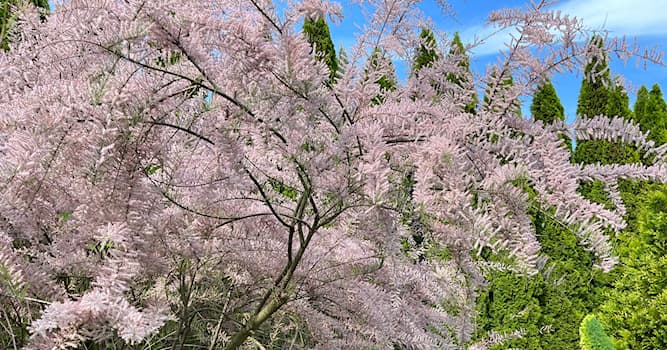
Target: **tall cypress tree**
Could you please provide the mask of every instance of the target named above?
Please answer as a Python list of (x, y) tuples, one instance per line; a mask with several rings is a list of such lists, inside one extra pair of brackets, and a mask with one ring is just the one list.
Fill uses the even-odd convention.
[(642, 85), (638, 91), (636, 100), (634, 106), (634, 118), (635, 122), (639, 123), (642, 131), (647, 131), (646, 126), (649, 125), (646, 111), (649, 98), (649, 91), (645, 85)]
[[(25, 2), (21, 0), (2, 0), (0, 3), (0, 46), (5, 51), (9, 50), (10, 34), (17, 16), (17, 14), (13, 12), (13, 8), (16, 7), (20, 8)], [(46, 15), (50, 9), (48, 0), (31, 0), (28, 2), (40, 9), (41, 14), (40, 16), (42, 20), (46, 19)]]
[[(585, 116), (590, 118), (598, 115), (619, 116), (630, 119), (631, 114), (628, 104), (628, 97), (620, 84), (615, 84), (610, 77), (606, 54), (602, 52), (598, 55), (592, 57), (586, 67), (577, 104), (577, 114), (580, 118)], [(606, 141), (598, 140), (591, 141), (587, 140), (578, 141), (573, 157), (574, 162), (585, 164), (595, 164), (632, 163), (639, 160), (639, 154), (630, 147)], [(603, 44), (603, 38), (596, 36), (591, 39), (590, 50), (600, 51)]]
[(338, 63), (333, 41), (332, 41), (328, 25), (323, 17), (314, 18), (305, 18), (303, 26), (303, 31), (305, 34), (308, 41), (313, 47), (319, 60), (327, 65), (329, 69), (329, 83), (335, 83), (338, 67)]
[[(601, 55), (591, 57), (590, 61), (586, 66), (578, 100), (576, 112), (577, 116), (584, 116), (593, 117), (597, 115), (604, 115), (607, 111), (607, 104), (609, 92), (607, 86), (611, 85), (610, 77), (606, 54), (602, 53)], [(598, 36), (594, 36), (591, 40), (589, 47), (593, 50), (597, 51), (601, 50), (603, 43), (602, 37)]]
[[(553, 85), (550, 80), (545, 80), (538, 88), (533, 97), (530, 109), (533, 119), (541, 121), (545, 124), (551, 124), (558, 120), (564, 122), (565, 120), (564, 108), (559, 98)], [(561, 135), (561, 138), (568, 149), (571, 151), (572, 146), (571, 141), (567, 135)]]
[(667, 105), (664, 99), (659, 84), (654, 84), (649, 94), (646, 106), (644, 122), (646, 129), (651, 132), (649, 134), (653, 140), (659, 144), (667, 143)]
[(605, 114), (610, 117), (616, 117), (614, 116), (622, 117), (625, 119), (630, 119), (632, 116), (632, 112), (629, 107), (629, 98), (623, 86), (619, 83), (612, 86), (609, 90), (608, 101), (607, 100), (606, 112)]
[(546, 124), (551, 124), (558, 120), (563, 121), (565, 120), (564, 109), (553, 85), (550, 80), (547, 80), (537, 88), (538, 89), (534, 95), (531, 106), (531, 112), (534, 120), (539, 120)]
[(412, 69), (414, 75), (418, 75), (419, 70), (420, 70), (424, 67), (430, 67), (433, 63), (433, 62), (437, 61), (440, 57), (437, 51), (437, 45), (435, 37), (433, 33), (430, 29), (423, 28), (420, 34), (420, 44), (416, 50), (415, 57)]
[[(641, 158), (639, 153), (633, 146), (617, 142), (601, 141), (587, 142), (591, 149), (588, 149), (590, 158), (601, 163), (606, 164), (619, 163), (617, 164), (635, 163), (640, 162)], [(623, 86), (619, 83), (609, 87), (605, 114), (609, 117), (621, 117), (627, 120), (632, 119), (632, 113), (629, 107), (629, 98)]]
[[(458, 74), (451, 73), (447, 74), (447, 80), (464, 88), (466, 83), (468, 83), (472, 76), (469, 59), (467, 55), (465, 47), (462, 42), (458, 32), (456, 32), (452, 41), (449, 53), (450, 56), (456, 56), (461, 57), (457, 65), (464, 71)], [(477, 105), (477, 96), (474, 92), (470, 100), (464, 107), (464, 112), (475, 114)]]
[[(641, 162), (641, 155), (633, 146), (619, 142), (612, 142), (604, 140), (578, 141), (573, 157), (573, 161), (582, 164), (594, 164), (599, 163), (604, 165), (615, 164), (629, 164)], [(622, 86), (617, 84), (609, 87), (599, 87), (598, 93), (606, 92), (605, 104), (603, 113), (598, 113), (601, 106), (596, 103), (589, 103), (582, 101), (582, 94), (579, 99), (585, 105), (594, 105), (597, 109), (593, 114), (585, 113), (582, 114), (592, 116), (602, 114), (611, 117), (617, 116), (627, 119), (632, 117), (628, 102), (628, 98)], [(580, 191), (589, 200), (611, 207), (611, 201), (603, 183), (599, 181), (594, 181), (581, 184)], [(626, 206), (630, 215), (635, 204), (634, 196), (638, 193), (639, 189), (635, 182), (627, 181), (619, 181), (619, 189), (627, 199)], [(612, 280), (609, 280), (600, 284), (608, 284)], [(595, 93), (588, 96), (597, 96)], [(607, 275), (607, 279), (613, 278)]]

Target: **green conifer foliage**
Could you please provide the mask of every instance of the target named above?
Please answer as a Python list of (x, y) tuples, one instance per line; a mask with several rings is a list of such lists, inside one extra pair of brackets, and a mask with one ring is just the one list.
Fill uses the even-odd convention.
[(436, 61), (440, 58), (437, 49), (437, 45), (435, 37), (432, 31), (428, 29), (423, 28), (420, 34), (420, 44), (416, 51), (415, 57), (412, 69), (414, 75), (418, 74), (419, 70), (424, 67), (430, 67), (432, 63)]
[[(554, 87), (550, 80), (547, 80), (539, 86), (533, 97), (531, 107), (531, 112), (533, 119), (542, 121), (545, 125), (554, 123), (556, 120), (565, 121), (564, 107), (563, 107)], [(571, 141), (567, 135), (560, 135), (567, 148), (571, 151)]]
[(661, 90), (659, 85), (655, 84), (650, 91), (643, 84), (638, 91), (637, 98), (634, 107), (634, 120), (639, 124), (642, 131), (649, 132), (649, 138), (660, 144), (667, 142), (667, 114), (667, 106), (663, 98)]
[(323, 17), (319, 17), (315, 19), (309, 18), (304, 19), (303, 30), (307, 39), (316, 50), (316, 54), (319, 60), (327, 65), (329, 69), (329, 83), (335, 83), (338, 67), (338, 63), (334, 45), (330, 34), (328, 25)]
[[(582, 82), (579, 94), (576, 113), (578, 117), (593, 117), (599, 115), (606, 115), (607, 111), (607, 104), (609, 93), (607, 86), (611, 85), (606, 57), (593, 57), (585, 68), (585, 73)], [(609, 161), (599, 159), (600, 155), (605, 155), (608, 148), (609, 144), (602, 141), (577, 141), (577, 145), (573, 157), (574, 163), (593, 164), (599, 162), (607, 165)], [(601, 37), (596, 36), (591, 40), (590, 47), (602, 47), (603, 42)]]
[[(579, 105), (586, 106), (591, 109), (581, 111), (582, 115), (590, 116), (603, 115), (610, 117), (621, 117), (625, 119), (633, 118), (629, 106), (629, 99), (622, 85), (615, 82), (607, 81), (608, 87), (592, 84), (585, 79), (582, 83), (582, 88), (579, 98)], [(573, 156), (574, 162), (585, 164), (623, 164), (640, 163), (642, 159), (640, 154), (635, 147), (623, 143), (600, 140), (592, 141), (578, 141)], [(602, 182), (597, 181), (580, 184), (580, 191), (585, 197), (595, 202), (611, 207), (611, 202)], [(633, 214), (633, 209), (636, 203), (636, 197), (640, 191), (640, 187), (636, 182), (620, 180), (619, 189), (623, 196), (629, 215), (628, 220)], [(585, 96), (595, 99), (606, 94), (604, 110), (599, 103), (585, 101)], [(600, 283), (602, 289), (609, 288), (613, 276), (609, 275), (602, 277), (606, 282)], [(607, 72), (601, 75), (608, 77), (609, 73)], [(592, 69), (591, 62), (587, 70)], [(595, 85), (597, 90), (591, 88)]]
[(540, 85), (533, 98), (531, 106), (531, 112), (534, 120), (539, 120), (547, 124), (551, 124), (557, 120), (563, 121), (565, 120), (564, 109), (558, 97), (555, 89), (550, 80), (548, 80)]
[[(594, 262), (592, 254), (579, 245), (573, 230), (558, 224), (552, 219), (554, 213), (541, 209), (536, 202), (532, 212), (533, 223), (544, 254), (549, 258), (545, 267), (539, 274), (528, 277), (522, 277), (506, 272), (495, 272), (488, 276), (489, 284), (482, 292), (477, 300), (479, 335), (492, 330), (499, 332), (509, 332), (522, 328), (526, 333), (522, 338), (513, 340), (492, 348), (494, 350), (518, 348), (540, 350), (563, 349), (574, 349), (579, 340), (578, 327), (581, 321), (597, 304), (597, 282), (601, 273), (591, 268)], [(484, 259), (493, 261), (504, 262), (502, 257), (483, 255)], [(526, 190), (532, 196), (535, 192), (529, 186)]]
[(646, 131), (645, 127), (649, 124), (647, 119), (647, 115), (646, 110), (649, 98), (649, 91), (645, 85), (642, 85), (637, 93), (637, 98), (634, 105), (634, 118), (635, 122), (639, 123), (643, 131)]
[(47, 0), (32, 0), (28, 1), (20, 0), (2, 0), (0, 3), (0, 47), (5, 51), (9, 50), (10, 34), (14, 23), (17, 18), (17, 14), (13, 12), (13, 8), (16, 7), (20, 8), (27, 3), (31, 3), (42, 11), (41, 17), (43, 21), (50, 8)]
[[(457, 74), (451, 73), (447, 74), (447, 80), (464, 88), (464, 84), (468, 83), (472, 74), (470, 70), (470, 63), (465, 48), (458, 32), (456, 32), (452, 41), (449, 55), (463, 56), (458, 65), (465, 72), (462, 74)], [(464, 106), (464, 112), (475, 114), (477, 106), (477, 98), (476, 94), (473, 94), (469, 103)]]
[(591, 315), (587, 315), (581, 323), (580, 330), (581, 339), (580, 342), (581, 350), (616, 350), (611, 340), (606, 334), (602, 326), (595, 316)]
[[(598, 115), (603, 115), (607, 113), (608, 90), (607, 86), (611, 85), (609, 70), (606, 55), (602, 55), (602, 57), (593, 57), (587, 65), (585, 69), (584, 76), (581, 87), (576, 112), (577, 116), (584, 116), (592, 117)], [(596, 36), (591, 39), (590, 48), (594, 47), (601, 48), (603, 44), (603, 38)]]
[(646, 113), (644, 121), (646, 129), (650, 131), (651, 138), (659, 144), (664, 144), (667, 140), (667, 105), (664, 99), (659, 84), (654, 84), (649, 94), (645, 112)]
[(618, 349), (667, 349), (667, 189), (662, 185), (651, 185), (647, 194), (643, 196), (637, 212), (637, 222), (633, 230), (624, 231), (619, 239), (624, 244), (619, 244), (616, 249), (620, 259), (618, 278), (614, 283), (614, 288), (608, 291), (606, 300), (601, 307), (600, 319), (605, 325)]
[(629, 120), (632, 116), (632, 112), (629, 107), (629, 98), (625, 90), (621, 84), (616, 84), (609, 89), (609, 93), (608, 98), (605, 115), (611, 117), (619, 116)]
[[(627, 95), (620, 84), (616, 84), (611, 81), (606, 55), (602, 53), (601, 57), (593, 57), (586, 67), (577, 106), (577, 115), (590, 117), (605, 115), (610, 117), (617, 116), (631, 118), (631, 112), (628, 105), (629, 101)], [(585, 141), (578, 141), (573, 157), (574, 162), (585, 164), (595, 164), (632, 163), (641, 161), (639, 155), (632, 147), (606, 141)], [(591, 40), (591, 47), (602, 48), (603, 41), (601, 37), (597, 36)]]

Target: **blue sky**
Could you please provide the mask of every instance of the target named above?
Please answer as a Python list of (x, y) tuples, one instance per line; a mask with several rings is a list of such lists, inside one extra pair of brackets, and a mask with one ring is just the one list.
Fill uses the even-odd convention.
[[(667, 50), (667, 0), (563, 0), (553, 7), (566, 13), (574, 15), (583, 20), (585, 26), (591, 29), (609, 31), (611, 36), (626, 36), (631, 39), (636, 37), (640, 45), (648, 47), (658, 46), (662, 50)], [(475, 35), (483, 37), (493, 32), (493, 28), (484, 25), (487, 17), (493, 9), (523, 7), (528, 2), (523, 0), (449, 0), (455, 14), (443, 14), (433, 0), (427, 0), (420, 6), (431, 17), (435, 26), (440, 29), (449, 32), (459, 31), (464, 42), (471, 42)], [(636, 89), (643, 85), (651, 86), (657, 82), (664, 90), (667, 90), (667, 67), (649, 65), (646, 70), (636, 66), (635, 61), (631, 60), (625, 65), (619, 60), (611, 61), (612, 74), (622, 74), (635, 90), (630, 92), (631, 108), (634, 103)], [(343, 6), (343, 22), (329, 25), (336, 48), (343, 46), (349, 47), (354, 39), (355, 27), (363, 23), (363, 19), (356, 5), (352, 5), (349, 0), (338, 0)], [(564, 106), (569, 123), (574, 120), (578, 93), (582, 79), (581, 74), (562, 74), (554, 77), (553, 82)], [(480, 74), (488, 64), (496, 62), (498, 53), (507, 39), (506, 35), (499, 35), (485, 44), (474, 49), (471, 58), (471, 68)], [(406, 75), (407, 67), (400, 62), (395, 62), (400, 78)], [(529, 115), (530, 99), (523, 103), (524, 115)]]
[[(562, 0), (554, 7), (582, 19), (586, 27), (597, 30), (608, 30), (612, 36), (625, 36), (638, 39), (639, 44), (645, 47), (658, 46), (661, 51), (667, 50), (667, 0)], [(423, 11), (431, 17), (436, 27), (447, 32), (460, 31), (464, 43), (471, 42), (474, 36), (484, 37), (493, 31), (492, 27), (485, 26), (486, 18), (493, 9), (524, 7), (528, 0), (448, 0), (455, 14), (443, 14), (436, 4), (436, 0), (425, 0), (421, 6)], [(667, 93), (667, 67), (648, 65), (647, 69), (637, 68), (634, 61), (628, 61), (627, 66), (617, 60), (611, 62), (612, 73), (623, 75), (635, 90), (630, 92), (631, 108), (634, 102), (636, 90), (642, 85), (651, 86), (657, 82)], [(352, 0), (337, 0), (343, 7), (343, 22), (329, 25), (335, 46), (350, 47), (354, 40), (356, 28), (364, 22), (358, 6), (352, 4)], [(580, 74), (562, 74), (554, 77), (553, 81), (559, 96), (565, 108), (568, 121), (573, 122), (575, 115), (577, 98), (582, 78)], [(484, 45), (474, 48), (471, 57), (471, 68), (481, 74), (488, 64), (496, 62), (498, 53), (508, 36), (499, 35)], [(399, 77), (405, 77), (409, 68), (400, 62), (395, 62)], [(523, 114), (529, 116), (530, 99), (523, 102)], [(48, 1), (53, 9), (53, 0)]]

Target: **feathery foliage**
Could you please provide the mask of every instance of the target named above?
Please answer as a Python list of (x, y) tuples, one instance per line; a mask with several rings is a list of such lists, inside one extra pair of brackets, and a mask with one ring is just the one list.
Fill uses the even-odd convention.
[(587, 315), (582, 321), (580, 329), (581, 339), (580, 346), (581, 344), (581, 350), (616, 350), (609, 338), (606, 334), (602, 326), (596, 317), (592, 315)]
[(413, 74), (418, 75), (418, 72), (424, 67), (429, 67), (440, 58), (438, 51), (437, 43), (433, 32), (427, 28), (422, 28), (421, 32), (419, 36), (420, 42), (419, 46), (415, 49), (415, 57), (413, 63), (412, 70)]
[(21, 9), (28, 4), (30, 4), (36, 7), (40, 10), (40, 17), (43, 21), (49, 10), (49, 4), (47, 0), (31, 0), (26, 2), (25, 0), (2, 0), (0, 3), (0, 47), (5, 51), (9, 50), (9, 42), (10, 42), (13, 30), (18, 14), (15, 9)]
[(326, 64), (329, 69), (329, 83), (335, 83), (338, 69), (338, 62), (333, 42), (330, 34), (329, 27), (325, 19), (321, 16), (318, 17), (314, 18), (308, 17), (304, 19), (303, 30), (309, 42), (314, 48), (316, 56), (322, 62)]
[[(470, 83), (472, 79), (472, 74), (470, 70), (470, 62), (464, 45), (458, 32), (455, 32), (450, 48), (449, 55), (457, 58), (457, 66), (461, 69), (457, 72), (449, 73), (447, 75), (447, 80), (457, 85), (462, 88), (468, 88), (465, 85)], [(477, 94), (473, 93), (469, 101), (464, 107), (464, 112), (475, 114), (477, 107)]]
[(664, 318), (667, 313), (667, 190), (662, 186), (653, 185), (641, 196), (637, 216), (637, 223), (633, 230), (624, 231), (619, 240), (618, 251), (621, 263), (618, 279), (614, 281), (613, 288), (607, 290), (605, 301), (600, 308), (600, 319), (606, 326), (608, 334), (612, 336), (618, 349), (659, 349), (667, 347), (667, 323)]
[(602, 37), (594, 36), (589, 45), (589, 49), (592, 53), (584, 71), (584, 78), (582, 82), (578, 99), (576, 112), (577, 116), (582, 116), (593, 117), (599, 115), (604, 115), (607, 111), (607, 107), (609, 92), (609, 86), (611, 85), (610, 74), (607, 59), (607, 54), (604, 50)]
[(513, 91), (514, 83), (514, 79), (509, 71), (505, 70), (499, 71), (495, 70), (488, 76), (491, 78), (486, 87), (483, 102), (484, 100), (484, 108), (497, 113), (511, 112), (518, 116), (522, 116), (521, 107), (521, 101), (515, 96), (508, 97), (507, 94)]
[[(605, 208), (578, 195), (578, 182), (597, 177), (613, 188), (619, 178), (667, 180), (667, 165), (661, 150), (653, 147), (634, 126), (602, 117), (575, 125), (577, 137), (623, 139), (655, 155), (655, 165), (583, 167), (571, 163), (557, 132), (517, 116), (518, 98), (532, 87), (521, 84), (536, 75), (575, 67), (587, 49), (577, 41), (581, 23), (540, 3), (522, 10), (496, 11), (490, 17), (499, 30), (518, 27), (523, 41), (509, 43), (516, 55), (485, 73), (482, 80), (438, 95), (426, 80), (413, 76), (375, 105), (380, 76), (352, 63), (333, 85), (335, 55), (312, 54), (321, 45), (299, 32), (298, 23), (340, 15), (340, 6), (326, 1), (289, 1), (279, 14), (273, 3), (241, 0), (193, 1), (157, 0), (150, 2), (81, 0), (59, 2), (44, 23), (35, 12), (21, 20), (22, 38), (11, 51), (0, 53), (0, 119), (3, 133), (0, 142), (0, 300), (1, 348), (39, 349), (198, 348), (231, 350), (247, 348), (414, 349), (463, 348), (475, 334), (475, 299), (490, 272), (502, 269), (529, 276), (543, 273), (541, 246), (532, 214), (537, 205), (571, 233), (592, 260), (583, 266), (608, 272), (616, 263), (605, 231), (620, 232), (626, 225), (620, 207)], [(358, 37), (354, 61), (366, 62), (377, 47), (390, 55), (410, 51), (423, 18), (412, 0), (363, 2), (370, 15)], [(461, 110), (482, 82), (494, 87), (492, 108), (481, 108), (474, 116)], [(453, 65), (442, 61), (421, 70), (443, 84)], [(417, 231), (423, 224), (424, 246), (406, 253), (405, 244)], [(477, 338), (478, 348), (516, 337), (514, 333)], [(505, 259), (503, 267), (478, 257), (488, 252)], [(509, 85), (499, 71), (515, 73), (517, 85)], [(410, 204), (398, 200), (409, 186)], [(531, 44), (539, 49), (535, 56), (524, 54)]]
[(376, 105), (381, 104), (385, 99), (385, 94), (396, 90), (397, 84), (397, 80), (394, 66), (390, 58), (385, 51), (377, 47), (369, 57), (364, 74), (367, 76), (381, 75), (375, 81), (379, 88), (379, 93), (372, 99), (371, 104)]

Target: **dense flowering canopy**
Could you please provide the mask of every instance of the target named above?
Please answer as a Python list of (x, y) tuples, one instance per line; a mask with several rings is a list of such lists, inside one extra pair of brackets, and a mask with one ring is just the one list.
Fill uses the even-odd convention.
[[(667, 179), (663, 149), (657, 149), (637, 127), (626, 121), (598, 117), (575, 124), (576, 137), (619, 139), (638, 144), (654, 165), (584, 166), (572, 165), (559, 137), (563, 124), (546, 126), (514, 115), (513, 102), (554, 70), (576, 68), (590, 54), (577, 39), (585, 35), (580, 21), (548, 10), (546, 1), (533, 4), (525, 9), (496, 12), (489, 19), (499, 27), (517, 27), (522, 35), (511, 42), (504, 61), (489, 71), (515, 72), (514, 86), (489, 90), (490, 106), (473, 114), (463, 111), (475, 92), (472, 76), (457, 85), (446, 79), (448, 73), (463, 71), (459, 62), (445, 56), (394, 90), (381, 91), (375, 82), (387, 72), (364, 70), (363, 61), (378, 48), (410, 58), (421, 19), (413, 0), (361, 1), (368, 10), (368, 22), (336, 85), (328, 84), (328, 68), (317, 60), (298, 25), (304, 16), (341, 15), (338, 4), (314, 0), (275, 5), (265, 0), (123, 0), (76, 0), (56, 3), (55, 10), (43, 24), (34, 10), (23, 15), (8, 53), (0, 54), (0, 123), (3, 139), (0, 160), (0, 305), (12, 305), (18, 317), (29, 320), (30, 349), (74, 348), (85, 341), (103, 341), (117, 337), (131, 344), (147, 340), (171, 320), (183, 318), (198, 300), (218, 300), (219, 314), (209, 324), (212, 346), (238, 347), (267, 325), (278, 328), (289, 315), (307, 326), (309, 347), (328, 349), (393, 348), (453, 348), (464, 345), (474, 329), (471, 302), (486, 269), (498, 268), (475, 258), (484, 247), (513, 256), (517, 264), (502, 267), (529, 274), (544, 266), (528, 211), (533, 206), (555, 209), (555, 218), (575, 230), (581, 242), (596, 253), (599, 268), (610, 269), (614, 262), (604, 230), (618, 231), (624, 227), (622, 202), (612, 209), (588, 201), (576, 192), (580, 181), (603, 180), (613, 195), (617, 178)], [(452, 259), (416, 262), (404, 248), (412, 233), (404, 223), (401, 180), (414, 169), (413, 204), (427, 227), (428, 238), (449, 249)], [(478, 83), (502, 86), (493, 74)], [(536, 191), (534, 199), (523, 190), (526, 183)], [(383, 104), (370, 103), (382, 92)], [(489, 345), (503, 337), (492, 335)]]

